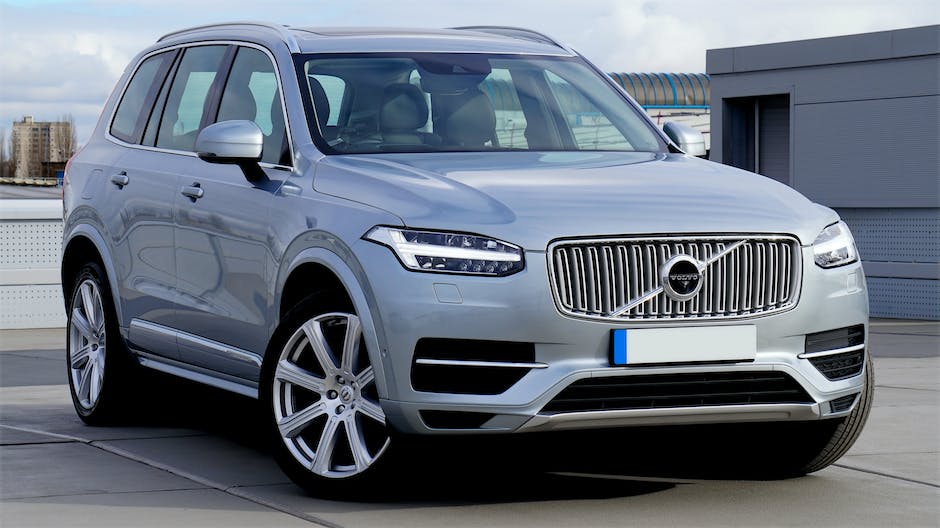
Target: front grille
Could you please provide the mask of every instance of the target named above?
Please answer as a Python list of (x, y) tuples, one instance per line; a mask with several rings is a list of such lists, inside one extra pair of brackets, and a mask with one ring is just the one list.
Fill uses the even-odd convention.
[[(613, 320), (665, 320), (745, 317), (765, 314), (793, 307), (799, 292), (801, 264), (798, 240), (788, 236), (743, 235), (735, 237), (695, 237), (579, 240), (558, 242), (552, 245), (549, 252), (552, 286), (557, 306), (566, 315)], [(661, 275), (663, 265), (675, 255), (687, 255), (707, 265), (702, 272), (700, 291), (689, 300), (676, 301), (664, 292)]]
[(576, 381), (563, 390), (542, 409), (542, 413), (553, 413), (706, 406), (791, 403), (810, 404), (815, 402), (793, 378), (783, 372), (718, 372), (714, 373), (693, 373), (658, 375), (640, 375), (617, 377), (589, 378)]

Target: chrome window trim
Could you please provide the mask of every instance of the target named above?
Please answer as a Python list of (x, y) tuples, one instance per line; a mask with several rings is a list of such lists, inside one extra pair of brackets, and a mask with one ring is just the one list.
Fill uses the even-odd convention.
[[(570, 238), (558, 239), (551, 241), (545, 253), (552, 300), (557, 312), (562, 316), (577, 319), (603, 322), (618, 325), (669, 325), (677, 323), (712, 324), (728, 321), (740, 321), (768, 317), (788, 312), (797, 306), (802, 295), (803, 263), (802, 250), (810, 246), (803, 245), (796, 236), (785, 234), (737, 233), (738, 234), (704, 235), (673, 233), (652, 235)], [(647, 319), (605, 315), (587, 315), (567, 311), (561, 304), (561, 297), (557, 287), (557, 279), (553, 261), (555, 249), (560, 246), (575, 245), (622, 243), (674, 240), (695, 241), (723, 241), (732, 240), (737, 241), (743, 239), (756, 239), (768, 241), (788, 241), (793, 243), (797, 253), (795, 260), (798, 264), (795, 272), (794, 285), (795, 290), (792, 300), (787, 306), (762, 313), (722, 316), (677, 317), (657, 319)], [(656, 295), (663, 292), (657, 290)]]
[[(201, 46), (222, 45), (232, 45), (253, 48), (261, 51), (267, 55), (274, 68), (282, 110), (291, 158), (292, 161), (295, 155), (295, 151), (293, 143), (292, 130), (286, 108), (283, 86), (280, 69), (274, 56), (268, 49), (261, 45), (252, 42), (235, 40), (206, 40), (172, 45), (154, 50), (141, 57), (134, 66), (133, 72), (128, 76), (111, 110), (107, 126), (104, 131), (104, 138), (120, 146), (153, 152), (198, 157), (195, 152), (172, 149), (128, 143), (112, 135), (110, 131), (118, 108), (132, 79), (136, 74), (141, 64), (152, 56), (177, 49)], [(263, 167), (293, 170), (293, 166), (276, 164), (265, 162), (258, 162)]]

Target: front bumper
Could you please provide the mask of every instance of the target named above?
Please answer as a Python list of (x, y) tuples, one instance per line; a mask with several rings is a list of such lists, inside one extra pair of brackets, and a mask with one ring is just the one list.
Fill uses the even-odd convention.
[[(404, 269), (387, 248), (362, 240), (354, 248), (369, 280), (368, 296), (381, 350), (386, 390), (380, 400), (390, 423), (400, 432), (425, 434), (486, 433), (640, 425), (797, 420), (808, 420), (845, 416), (855, 406), (833, 408), (831, 401), (862, 392), (865, 374), (831, 382), (806, 359), (801, 359), (806, 334), (861, 324), (865, 326), (867, 344), (868, 302), (863, 273), (860, 263), (827, 270), (814, 266), (812, 248), (802, 248), (803, 272), (799, 304), (784, 312), (747, 319), (683, 322), (653, 321), (626, 323), (584, 320), (561, 315), (553, 302), (544, 253), (526, 251), (526, 270), (508, 277), (498, 278), (412, 272)], [(551, 413), (539, 412), (573, 381), (589, 378), (661, 374), (780, 371), (792, 377), (813, 400), (802, 403), (686, 406), (661, 408)], [(500, 394), (460, 394), (414, 390), (411, 376), (415, 347), (421, 338), (439, 338), (534, 343), (535, 362), (545, 367), (530, 369), (519, 381)], [(753, 362), (622, 367), (610, 367), (609, 350), (611, 329), (658, 328), (754, 324), (757, 338), (757, 354)], [(452, 411), (485, 415), (486, 420), (471, 428), (428, 427), (421, 411)]]

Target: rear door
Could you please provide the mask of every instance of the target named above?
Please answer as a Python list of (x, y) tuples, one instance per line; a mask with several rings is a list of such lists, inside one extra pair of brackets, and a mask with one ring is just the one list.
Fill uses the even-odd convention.
[(269, 242), (272, 238), (268, 214), (279, 183), (289, 174), (290, 156), (281, 93), (272, 57), (264, 50), (246, 45), (235, 48), (224, 81), (217, 79), (212, 90), (219, 98), (212, 103), (206, 123), (233, 120), (250, 120), (257, 124), (264, 135), (262, 166), (269, 179), (249, 183), (238, 166), (207, 163), (195, 157), (182, 160), (173, 168), (179, 175), (179, 190), (176, 197), (176, 265), (181, 302), (178, 308), (177, 329), (181, 359), (187, 363), (240, 378), (257, 381), (262, 357), (267, 343), (271, 303), (270, 276), (275, 268)]
[(138, 65), (117, 107), (108, 131), (109, 139), (121, 147), (122, 153), (115, 164), (102, 175), (105, 182), (100, 191), (109, 194), (101, 201), (113, 208), (102, 215), (113, 246), (114, 269), (124, 318), (120, 325), (128, 328), (128, 343), (136, 350), (172, 358), (178, 355), (174, 336), (160, 330), (174, 324), (176, 274), (173, 209), (177, 187), (176, 177), (153, 169), (161, 165), (160, 155), (140, 149), (143, 134), (155, 104), (178, 54), (177, 49), (150, 55)]

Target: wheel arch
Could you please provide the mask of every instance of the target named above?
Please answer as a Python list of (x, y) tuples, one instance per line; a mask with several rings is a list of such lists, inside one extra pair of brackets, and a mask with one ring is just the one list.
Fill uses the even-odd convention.
[(290, 308), (309, 295), (335, 286), (343, 288), (361, 322), (363, 336), (373, 367), (376, 371), (376, 385), (380, 398), (389, 398), (389, 388), (394, 386), (394, 376), (389, 363), (382, 359), (387, 356), (386, 341), (381, 321), (377, 311), (372, 309), (374, 299), (361, 267), (357, 272), (335, 252), (323, 247), (316, 247), (299, 251), (289, 265), (284, 267), (278, 279), (275, 295), (275, 304), (278, 323)]
[(102, 236), (88, 224), (82, 224), (75, 227), (64, 241), (62, 254), (60, 274), (65, 307), (67, 311), (74, 286), (74, 280), (78, 271), (85, 262), (94, 261), (101, 266), (110, 289), (112, 300), (119, 324), (124, 321), (122, 308), (118, 293), (118, 287), (116, 275), (113, 271), (113, 261)]

